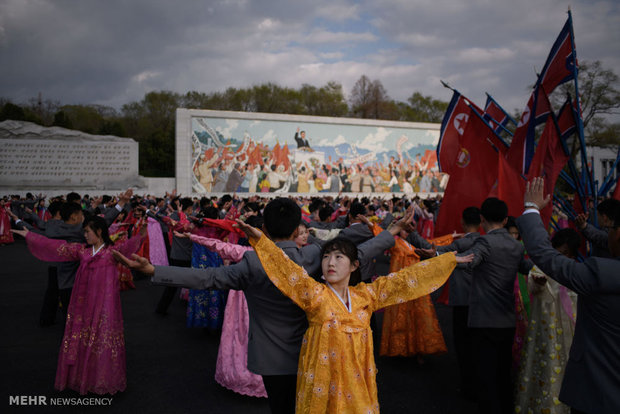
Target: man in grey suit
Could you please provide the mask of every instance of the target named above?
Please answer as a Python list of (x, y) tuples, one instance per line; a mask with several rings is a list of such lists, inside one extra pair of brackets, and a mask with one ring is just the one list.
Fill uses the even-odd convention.
[[(228, 289), (243, 290), (247, 301), (250, 319), (248, 345), (248, 369), (257, 374), (262, 375), (267, 392), (272, 413), (293, 413), (295, 405), (296, 376), (302, 337), (308, 326), (305, 313), (271, 283), (254, 251), (248, 251), (239, 263), (224, 267), (201, 269), (153, 266), (145, 259), (134, 256), (135, 262), (116, 254), (116, 256), (131, 268), (152, 276), (153, 283), (171, 286), (182, 286), (197, 289)], [(294, 241), (301, 218), (301, 209), (293, 200), (277, 197), (264, 208), (264, 231), (292, 260), (305, 268), (309, 275), (318, 279), (321, 272), (321, 249), (316, 243), (299, 249)], [(377, 255), (394, 245), (394, 237), (405, 224), (405, 219), (358, 247), (360, 260)]]
[[(468, 326), (469, 300), (472, 275), (472, 269), (456, 267), (445, 286), (449, 289), (448, 294), (448, 305), (452, 307), (453, 315), (452, 325), (454, 342), (460, 377), (460, 391), (463, 397), (470, 399), (475, 399), (474, 378), (475, 367), (472, 362), (471, 334)], [(476, 207), (469, 207), (463, 210), (461, 222), (465, 235), (461, 238), (446, 246), (439, 246), (433, 249), (416, 249), (416, 253), (423, 257), (430, 257), (452, 251), (462, 253), (472, 248), (475, 241), (480, 235), (478, 231), (481, 222), (480, 215), (480, 209)]]
[(459, 266), (473, 270), (469, 302), (468, 325), (471, 335), (471, 344), (473, 351), (473, 362), (476, 368), (475, 385), (480, 412), (486, 414), (509, 413), (513, 411), (512, 393), (513, 389), (510, 371), (512, 363), (512, 345), (514, 337), (516, 320), (513, 288), (518, 271), (527, 274), (533, 265), (530, 261), (525, 259), (523, 245), (513, 238), (504, 227), (507, 220), (508, 209), (505, 202), (496, 198), (486, 198), (481, 207), (481, 224), (486, 234), (477, 238), (468, 253), (474, 253), (474, 260), (468, 264)]
[(517, 222), (528, 253), (536, 265), (547, 275), (578, 294), (577, 316), (574, 336), (559, 397), (561, 401), (572, 407), (572, 413), (605, 414), (620, 413), (620, 206), (616, 205), (609, 215), (608, 247), (612, 258), (590, 257), (583, 263), (578, 263), (565, 257), (553, 249), (538, 212), (548, 204), (550, 196), (544, 197), (544, 179), (537, 178), (527, 185), (524, 199), (526, 210)]
[(599, 223), (603, 229), (598, 228), (587, 222), (588, 216), (585, 214), (579, 214), (575, 219), (575, 225), (585, 238), (592, 243), (592, 248), (591, 255), (595, 256), (608, 258), (612, 257), (608, 249), (607, 243), (608, 235), (604, 228), (609, 227), (610, 223), (609, 214), (613, 214), (612, 212), (620, 206), (620, 201), (613, 199), (607, 199), (598, 204), (597, 208)]

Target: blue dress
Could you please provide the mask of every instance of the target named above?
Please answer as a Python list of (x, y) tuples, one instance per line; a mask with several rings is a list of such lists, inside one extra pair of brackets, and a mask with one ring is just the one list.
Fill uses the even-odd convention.
[[(203, 327), (211, 329), (221, 329), (223, 321), (226, 298), (226, 292), (215, 290), (202, 290), (190, 289), (188, 297), (187, 315), (186, 322), (187, 327)], [(193, 243), (191, 266), (195, 268), (220, 267), (223, 263), (221, 257), (216, 253), (197, 243)]]

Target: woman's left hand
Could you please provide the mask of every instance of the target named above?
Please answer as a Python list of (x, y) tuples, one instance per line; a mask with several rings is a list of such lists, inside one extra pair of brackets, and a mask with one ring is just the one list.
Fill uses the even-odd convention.
[(244, 232), (249, 239), (251, 238), (256, 239), (260, 239), (263, 233), (261, 231), (254, 227), (247, 224), (241, 220), (237, 218), (235, 226), (237, 227)]

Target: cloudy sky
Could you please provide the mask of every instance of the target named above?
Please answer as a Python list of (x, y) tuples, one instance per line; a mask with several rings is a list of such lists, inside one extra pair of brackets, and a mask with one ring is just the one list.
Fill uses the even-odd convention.
[[(564, 0), (318, 0), (300, 2), (291, 0), (124, 0), (0, 0), (0, 96), (21, 103), (42, 93), (44, 99), (57, 100), (64, 104), (104, 104), (119, 108), (122, 104), (141, 99), (147, 91), (158, 90), (215, 92), (231, 86), (240, 88), (268, 82), (296, 88), (305, 83), (321, 86), (332, 80), (341, 83), (347, 96), (357, 79), (364, 74), (382, 82), (391, 98), (404, 101), (416, 91), (447, 101), (452, 94), (438, 82), (442, 78), (480, 105), (484, 105), (485, 92), (489, 92), (509, 111), (524, 107), (537, 70), (541, 69), (551, 46), (567, 18), (568, 1)], [(604, 67), (620, 74), (620, 0), (571, 0), (578, 59), (583, 60), (602, 60)]]

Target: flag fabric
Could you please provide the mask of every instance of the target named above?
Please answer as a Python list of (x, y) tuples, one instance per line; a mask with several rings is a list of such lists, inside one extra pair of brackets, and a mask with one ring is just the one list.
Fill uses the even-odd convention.
[(526, 182), (519, 172), (514, 169), (507, 161), (504, 157), (500, 156), (498, 158), (497, 180), (488, 195), (490, 197), (496, 197), (503, 201), (508, 205), (508, 216), (519, 217), (523, 211), (525, 186)]
[(572, 19), (569, 13), (569, 17), (551, 49), (544, 66), (539, 76), (537, 84), (542, 85), (547, 93), (552, 93), (557, 86), (570, 80), (574, 79), (577, 64), (573, 39)]
[(509, 122), (513, 122), (516, 126), (516, 123), (513, 118), (509, 116), (507, 112), (491, 97), (491, 95), (487, 94), (487, 99), (483, 115), (484, 119), (487, 120), (497, 134), (501, 133), (501, 131), (506, 130), (506, 127)]
[(615, 199), (620, 201), (620, 175), (619, 175), (616, 180), (616, 185), (614, 191), (611, 195), (611, 198)]
[(530, 163), (535, 151), (535, 128), (544, 122), (552, 111), (550, 102), (544, 88), (540, 86), (536, 86), (533, 91), (523, 112), (514, 134), (511, 144), (506, 156), (511, 166), (516, 170), (525, 175), (528, 171)]
[[(541, 176), (545, 178), (544, 193), (553, 195), (558, 176), (570, 157), (565, 150), (561, 140), (562, 139), (552, 115), (548, 119), (540, 139), (528, 173), (528, 181), (536, 177)], [(544, 226), (548, 226), (552, 213), (552, 205), (550, 204), (540, 212)]]
[(565, 140), (577, 131), (578, 126), (576, 116), (576, 110), (572, 102), (572, 100), (569, 95), (566, 101), (563, 105), (558, 113), (557, 120), (558, 127), (560, 136)]
[[(455, 168), (455, 162), (461, 148), (460, 142), (471, 114), (471, 109), (470, 102), (463, 96), (458, 91), (454, 90), (453, 95), (442, 121), (439, 141), (437, 147), (437, 159), (439, 170), (446, 173), (451, 174)], [(483, 112), (476, 107), (481, 114)]]
[(438, 216), (435, 228), (435, 234), (449, 234), (462, 231), (460, 221), (463, 209), (472, 206), (479, 207), (485, 199), (496, 180), (499, 154), (497, 148), (491, 144), (490, 138), (494, 133), (479, 115), (472, 113), (463, 132), (459, 150), (455, 157), (449, 180)]

